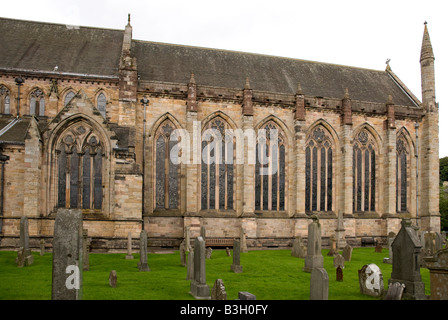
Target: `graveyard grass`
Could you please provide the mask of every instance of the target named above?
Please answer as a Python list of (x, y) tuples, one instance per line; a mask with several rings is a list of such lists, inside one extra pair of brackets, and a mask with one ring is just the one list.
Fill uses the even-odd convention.
[[(139, 272), (137, 265), (140, 254), (134, 253), (134, 260), (125, 260), (125, 254), (109, 254), (93, 253), (89, 254), (90, 270), (83, 272), (83, 300), (191, 300), (195, 299), (189, 294), (190, 281), (186, 280), (186, 267), (181, 266), (179, 251), (168, 253), (148, 253), (148, 262), (151, 272)], [(310, 274), (303, 271), (304, 259), (292, 257), (290, 250), (258, 250), (240, 254), (244, 273), (236, 274), (229, 269), (234, 259), (226, 255), (225, 250), (215, 249), (210, 260), (206, 258), (206, 278), (211, 290), (216, 279), (222, 279), (227, 293), (228, 300), (238, 299), (238, 291), (247, 291), (255, 295), (258, 300), (309, 300)], [(43, 257), (33, 251), (34, 263), (30, 266), (18, 268), (15, 261), (18, 252), (8, 251), (0, 251), (0, 300), (51, 300), (52, 254), (47, 252)], [(386, 293), (393, 265), (383, 263), (383, 258), (388, 256), (388, 250), (383, 249), (382, 253), (376, 253), (373, 247), (366, 248), (354, 248), (351, 262), (345, 262), (342, 282), (336, 281), (336, 270), (333, 266), (333, 256), (327, 256), (328, 249), (323, 249), (324, 265), (329, 277), (329, 300), (380, 300), (360, 293), (358, 271), (366, 264), (375, 263), (381, 269)], [(421, 267), (422, 280), (425, 284), (426, 295), (430, 295), (429, 270)], [(117, 272), (117, 288), (110, 288), (109, 283), (109, 274), (113, 269)]]

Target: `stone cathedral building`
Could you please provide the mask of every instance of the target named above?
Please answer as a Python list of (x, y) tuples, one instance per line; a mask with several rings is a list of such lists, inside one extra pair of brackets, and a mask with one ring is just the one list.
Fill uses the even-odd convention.
[(440, 231), (438, 201), (438, 107), (435, 96), (434, 58), (427, 27), (425, 23), (421, 55), (422, 102), (417, 98), (394, 73), (389, 66), (383, 71), (256, 54), (135, 40), (130, 22), (121, 30), (74, 26), (0, 18), (0, 143), (1, 149), (0, 248), (17, 248), (21, 216), (28, 216), (32, 245), (43, 239), (51, 246), (54, 221), (58, 208), (81, 208), (93, 250), (118, 250), (126, 247), (128, 232), (136, 239), (143, 227), (148, 233), (148, 244), (155, 247), (177, 247), (189, 228), (192, 240), (205, 226), (208, 245), (225, 243), (245, 232), (248, 248), (289, 246), (297, 235), (307, 238), (307, 228), (313, 215), (318, 215), (324, 240), (343, 230), (345, 241), (358, 246), (364, 236), (384, 241), (390, 231), (398, 232), (402, 218), (410, 218), (424, 231)]

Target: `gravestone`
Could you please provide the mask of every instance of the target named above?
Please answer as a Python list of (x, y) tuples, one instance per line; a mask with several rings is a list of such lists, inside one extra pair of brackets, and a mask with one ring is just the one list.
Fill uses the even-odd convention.
[(194, 280), (194, 248), (191, 248), (189, 254), (188, 252), (187, 265), (187, 275), (186, 280)]
[(343, 280), (343, 271), (341, 267), (339, 265), (336, 270), (336, 281), (342, 282)]
[(213, 250), (211, 247), (207, 247), (206, 252), (206, 259), (211, 259), (212, 254)]
[(83, 229), (83, 238), (82, 236), (83, 244), (83, 269), (84, 271), (88, 271), (89, 269), (89, 247), (88, 231), (87, 229)]
[(205, 240), (201, 237), (195, 238), (194, 255), (194, 278), (191, 282), (190, 287), (190, 294), (196, 299), (210, 299), (210, 289), (206, 282), (206, 270), (205, 247)]
[(211, 300), (227, 300), (227, 295), (222, 279), (217, 279), (214, 284), (211, 295)]
[(233, 263), (231, 266), (231, 270), (235, 273), (242, 273), (242, 267), (240, 264), (240, 240), (238, 239), (234, 239), (233, 250)]
[(179, 246), (179, 250), (181, 263), (182, 266), (186, 266), (186, 252), (185, 248), (186, 246), (184, 241), (183, 240)]
[(377, 265), (373, 264), (369, 264), (363, 266), (358, 272), (359, 279), (360, 291), (363, 294), (375, 297), (381, 297), (384, 290), (384, 286), (383, 277), (380, 269)]
[(247, 252), (248, 252), (247, 244), (246, 235), (245, 231), (243, 227), (241, 227), (240, 232), (240, 252), (246, 253)]
[(109, 284), (112, 288), (116, 288), (117, 286), (117, 275), (116, 270), (112, 270), (109, 275)]
[(150, 270), (147, 259), (147, 232), (143, 229), (140, 234), (140, 260), (138, 264), (139, 271), (144, 272), (149, 272)]
[(184, 229), (185, 248), (186, 253), (187, 252), (190, 252), (191, 248), (190, 231), (190, 226), (186, 226)]
[(305, 258), (306, 256), (306, 247), (303, 243), (303, 240), (301, 236), (297, 236), (294, 240), (293, 242), (293, 246), (291, 252), (291, 256), (292, 256), (300, 258)]
[(401, 300), (403, 295), (403, 290), (404, 292), (405, 285), (398, 282), (395, 282), (389, 286), (385, 299), (386, 300)]
[(240, 292), (238, 292), (238, 299), (241, 300), (256, 300), (256, 296), (248, 292), (244, 291)]
[(345, 264), (345, 260), (344, 257), (340, 254), (339, 253), (335, 255), (333, 259), (333, 266), (336, 268), (341, 267), (343, 269), (345, 267), (344, 262)]
[(393, 259), (393, 255), (392, 244), (396, 235), (394, 232), (390, 232), (388, 235), (388, 240), (387, 238), (388, 244), (389, 255), (388, 257), (383, 259), (384, 264), (385, 263), (392, 264)]
[(132, 253), (132, 237), (131, 232), (128, 232), (127, 250), (127, 256), (126, 254), (125, 259), (130, 260), (134, 259), (134, 257)]
[(20, 222), (20, 248), (23, 248), (23, 251), (21, 253), (20, 262), (18, 258), (17, 260), (18, 266), (21, 267), (28, 266), (33, 264), (34, 260), (33, 256), (29, 247), (29, 232), (28, 217), (24, 216), (22, 216)]
[(310, 289), (310, 300), (328, 300), (329, 278), (327, 273), (324, 268), (313, 268), (311, 272)]
[(337, 243), (337, 248), (338, 250), (346, 246), (345, 231), (343, 219), (343, 213), (340, 209), (338, 213), (337, 226), (335, 230), (335, 235)]
[(227, 256), (231, 256), (230, 251), (230, 250), (227, 246), (226, 249), (226, 254)]
[(321, 227), (317, 216), (312, 216), (313, 222), (309, 224), (308, 229), (307, 255), (305, 258), (305, 263), (303, 271), (307, 272), (311, 272), (315, 268), (323, 268), (323, 262), (324, 260), (321, 251)]
[(411, 221), (408, 219), (403, 219), (401, 223), (401, 228), (394, 240), (392, 244), (393, 256), (391, 276), (389, 280), (389, 286), (395, 282), (399, 282), (405, 284), (405, 288), (403, 294), (404, 299), (414, 299), (421, 300), (426, 299), (425, 292), (425, 286), (421, 279), (420, 270), (421, 256), (420, 256), (422, 247), (417, 235), (415, 228), (411, 225)]
[(44, 256), (45, 254), (45, 241), (46, 240), (42, 239), (40, 241), (40, 256)]
[(448, 300), (448, 249), (445, 248), (437, 251), (433, 256), (428, 257), (424, 259), (426, 267), (430, 270), (430, 281), (431, 291), (430, 300)]
[(382, 253), (382, 246), (378, 244), (375, 246), (375, 252), (378, 253)]
[(337, 240), (335, 236), (334, 235), (330, 237), (331, 246), (329, 251), (327, 255), (328, 256), (333, 256), (338, 253), (337, 244)]
[(83, 258), (82, 249), (82, 211), (78, 209), (59, 209), (56, 215), (54, 226), (53, 246), (52, 277), (52, 300), (81, 300), (82, 298)]
[(206, 239), (206, 230), (205, 226), (201, 226), (200, 231), (200, 237), (202, 237), (205, 243)]
[(344, 247), (342, 254), (342, 255), (344, 258), (344, 260), (350, 262), (352, 257), (353, 248), (348, 244)]

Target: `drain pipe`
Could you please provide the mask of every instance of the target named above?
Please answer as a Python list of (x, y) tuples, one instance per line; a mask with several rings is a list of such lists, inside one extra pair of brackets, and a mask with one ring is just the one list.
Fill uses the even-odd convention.
[(0, 234), (4, 233), (3, 232), (2, 229), (3, 225), (4, 209), (4, 188), (5, 182), (4, 184), (5, 179), (4, 177), (6, 160), (7, 161), (9, 160), (9, 156), (4, 155), (2, 154), (2, 150), (0, 147), (0, 156), (1, 172), (0, 189), (1, 187), (0, 194)]
[(415, 122), (416, 140), (416, 152), (415, 156), (416, 160), (416, 224), (417, 228), (419, 224), (418, 220), (419, 210), (419, 157), (419, 149), (418, 140), (419, 136), (418, 133), (419, 123), (417, 122)]
[(144, 215), (145, 209), (144, 211), (145, 205), (145, 169), (146, 163), (145, 159), (146, 139), (146, 109), (149, 102), (149, 101), (150, 100), (145, 97), (140, 100), (140, 101), (143, 106), (143, 113), (144, 111), (143, 120), (143, 141), (142, 149), (143, 147), (142, 154), (142, 206), (142, 232), (144, 229)]

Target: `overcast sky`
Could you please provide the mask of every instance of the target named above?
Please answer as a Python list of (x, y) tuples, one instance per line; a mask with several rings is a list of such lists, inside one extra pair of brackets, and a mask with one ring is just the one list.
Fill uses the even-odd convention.
[(421, 98), (420, 52), (425, 20), (427, 22), (435, 56), (436, 82), (436, 98), (440, 105), (440, 157), (448, 156), (448, 96), (448, 52), (446, 6), (444, 0), (387, 0), (364, 1), (356, 0), (289, 1), (283, 0), (228, 0), (224, 1), (202, 0), (125, 0), (79, 0), (73, 1), (61, 0), (2, 1), (0, 17), (106, 28), (123, 29), (127, 23), (127, 14), (130, 13), (134, 39), (232, 50), (318, 61), (378, 70), (385, 70), (386, 60), (391, 58), (390, 65), (393, 71), (420, 100)]

